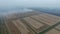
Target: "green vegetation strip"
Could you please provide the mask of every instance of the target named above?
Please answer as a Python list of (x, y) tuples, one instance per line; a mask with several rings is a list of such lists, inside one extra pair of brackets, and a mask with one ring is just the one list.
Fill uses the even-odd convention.
[(4, 18), (5, 17), (1, 16), (0, 22), (1, 26), (0, 24), (1, 27), (0, 34), (9, 34), (9, 32), (6, 27), (5, 23)]
[(60, 31), (59, 29), (56, 28), (54, 29)]
[(2, 28), (1, 19), (1, 15), (0, 17), (0, 34), (2, 34)]
[(55, 27), (60, 24), (60, 22), (58, 22), (58, 23), (52, 26), (51, 26), (45, 30), (39, 33), (39, 34), (43, 34), (47, 32)]

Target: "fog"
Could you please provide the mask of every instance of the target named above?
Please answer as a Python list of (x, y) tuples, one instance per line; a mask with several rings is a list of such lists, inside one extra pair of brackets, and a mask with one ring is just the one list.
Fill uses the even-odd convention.
[[(60, 0), (0, 0), (0, 14), (13, 13), (16, 12), (16, 10), (18, 10), (17, 8), (21, 9), (20, 8), (33, 8), (34, 7), (35, 8), (35, 7), (39, 7), (39, 8), (60, 8)], [(21, 12), (24, 12), (24, 11), (20, 11), (20, 10), (19, 11)], [(9, 11), (6, 11), (6, 10), (9, 10)], [(14, 11), (11, 11), (11, 10), (14, 10)], [(17, 11), (17, 12), (19, 12)], [(26, 12), (26, 11), (25, 12)]]
[(55, 8), (59, 8), (60, 6), (60, 0), (0, 0), (0, 8), (6, 8), (19, 7), (42, 7)]

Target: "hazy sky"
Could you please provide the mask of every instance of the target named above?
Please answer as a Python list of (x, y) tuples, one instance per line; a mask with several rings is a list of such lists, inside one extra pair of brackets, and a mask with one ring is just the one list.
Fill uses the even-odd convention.
[(27, 7), (60, 7), (60, 0), (0, 0), (0, 8), (4, 7), (8, 8), (9, 7), (13, 7), (17, 6), (24, 7), (22, 6)]

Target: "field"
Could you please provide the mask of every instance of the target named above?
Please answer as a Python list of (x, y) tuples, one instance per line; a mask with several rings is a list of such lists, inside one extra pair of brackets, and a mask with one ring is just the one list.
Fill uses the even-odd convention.
[(49, 33), (53, 34), (57, 34), (55, 33), (59, 34), (60, 32), (60, 17), (58, 16), (53, 15), (45, 13), (39, 12), (41, 13), (34, 11), (36, 12), (32, 11), (34, 12), (30, 12), (19, 14), (20, 13), (14, 14), (16, 13), (9, 15), (5, 16), (0, 18), (0, 31), (1, 29), (0, 33), (3, 34), (51, 34)]

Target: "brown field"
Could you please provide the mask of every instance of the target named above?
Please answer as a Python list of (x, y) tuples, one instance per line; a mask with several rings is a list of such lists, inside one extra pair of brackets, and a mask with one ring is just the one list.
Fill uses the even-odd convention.
[[(49, 25), (53, 25), (60, 21), (59, 19), (60, 19), (59, 17), (58, 19), (57, 17), (53, 18), (50, 18), (53, 16), (48, 16), (40, 14), (41, 15), (35, 15), (30, 17), (34, 19), (35, 19), (44, 23)], [(55, 18), (57, 18), (57, 19), (55, 19)]]
[[(43, 24), (29, 17), (23, 19), (28, 23), (30, 27), (38, 33), (42, 31), (49, 26), (45, 24)], [(44, 29), (44, 27), (45, 27), (45, 28)]]
[(17, 21), (12, 21), (19, 30), (20, 30), (21, 34), (34, 34), (34, 32), (30, 32), (32, 31), (28, 29), (27, 26), (26, 26), (19, 20), (15, 20)]
[(54, 28), (56, 28), (56, 29), (60, 30), (60, 24)]
[(58, 31), (54, 29), (51, 30), (44, 34), (60, 34), (60, 31)]
[[(7, 15), (7, 16), (5, 16), (5, 25), (7, 26), (5, 28), (7, 28), (7, 29), (4, 29), (4, 33), (1, 34), (6, 34), (6, 32), (5, 31), (8, 30), (10, 34), (38, 34), (46, 30), (49, 28), (52, 27), (53, 29), (50, 30), (44, 34), (59, 34), (60, 32), (58, 30), (60, 30), (60, 25), (58, 25), (58, 26), (56, 25), (56, 27), (54, 26), (53, 25), (57, 24), (58, 22), (60, 22), (60, 17), (59, 16), (51, 15), (52, 14), (42, 13), (43, 12), (39, 13), (39, 12), (27, 12), (27, 13), (23, 13), (23, 14), (17, 13), (17, 14), (11, 14), (11, 15)], [(53, 27), (52, 27), (53, 26)], [(53, 27), (54, 27), (54, 28)]]
[(10, 21), (5, 23), (7, 24), (6, 25), (8, 29), (10, 32), (10, 34), (21, 34), (17, 27)]

